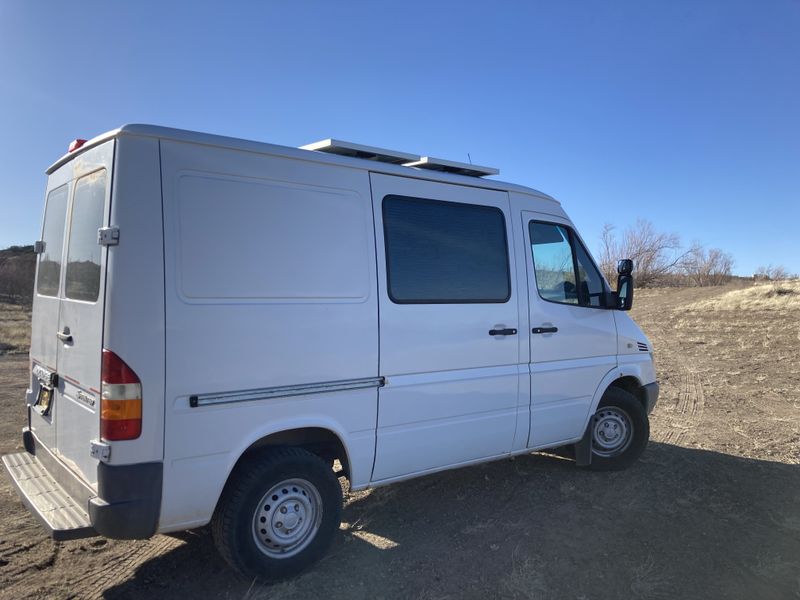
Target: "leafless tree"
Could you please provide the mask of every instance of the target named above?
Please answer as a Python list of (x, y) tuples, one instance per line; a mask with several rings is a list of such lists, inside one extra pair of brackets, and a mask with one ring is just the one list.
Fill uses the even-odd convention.
[(771, 264), (759, 267), (754, 275), (754, 279), (760, 279), (776, 281), (791, 279), (793, 276), (789, 274), (786, 268), (781, 265), (774, 266)]
[(688, 250), (681, 263), (681, 270), (694, 286), (710, 286), (721, 285), (730, 281), (734, 261), (731, 255), (717, 248), (706, 249), (697, 242)]
[(650, 221), (639, 219), (635, 224), (625, 229), (618, 238), (615, 227), (609, 224), (604, 226), (601, 236), (600, 267), (610, 283), (616, 281), (616, 265), (618, 260), (624, 258), (634, 259), (635, 281), (638, 287), (646, 287), (655, 285), (667, 275), (677, 270), (686, 256), (687, 252), (681, 252), (680, 238), (677, 234), (658, 232)]

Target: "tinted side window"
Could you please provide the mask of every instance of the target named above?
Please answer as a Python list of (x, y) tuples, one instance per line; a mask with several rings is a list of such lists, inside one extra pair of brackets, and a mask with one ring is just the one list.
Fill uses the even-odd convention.
[(499, 208), (398, 196), (386, 196), (383, 201), (383, 218), (386, 249), (387, 285), (389, 296), (396, 303), (505, 303), (510, 297), (510, 275), (504, 214)]
[(533, 260), (537, 286), (540, 296), (547, 301), (600, 308), (605, 306), (605, 288), (603, 280), (583, 246), (569, 228), (558, 224), (532, 221), (529, 226)]
[(43, 231), (44, 251), (39, 257), (39, 264), (37, 290), (40, 295), (57, 296), (58, 292), (60, 277), (66, 212), (68, 196), (68, 186), (64, 185), (51, 191), (47, 198)]
[(97, 231), (102, 225), (106, 183), (106, 170), (100, 170), (78, 180), (75, 187), (71, 221), (65, 282), (65, 294), (67, 298), (95, 302), (99, 294), (101, 274), (100, 270), (101, 248), (97, 240)]

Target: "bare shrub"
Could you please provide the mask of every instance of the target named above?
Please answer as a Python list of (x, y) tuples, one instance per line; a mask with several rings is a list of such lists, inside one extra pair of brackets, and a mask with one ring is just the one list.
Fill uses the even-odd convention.
[(634, 259), (635, 281), (637, 287), (651, 287), (658, 284), (667, 276), (674, 273), (687, 254), (680, 251), (681, 247), (679, 235), (672, 233), (658, 232), (650, 221), (638, 219), (635, 224), (625, 229), (618, 238), (615, 226), (608, 224), (604, 226), (601, 237), (600, 267), (609, 282), (616, 281), (616, 265), (618, 260), (624, 258)]
[(681, 263), (681, 271), (694, 286), (711, 286), (722, 285), (730, 281), (734, 262), (733, 257), (729, 254), (717, 248), (707, 249), (696, 243), (685, 255)]
[(761, 280), (780, 281), (795, 278), (797, 278), (797, 275), (790, 275), (785, 267), (781, 265), (774, 266), (770, 264), (766, 266), (760, 266), (754, 275), (753, 278), (757, 280)]

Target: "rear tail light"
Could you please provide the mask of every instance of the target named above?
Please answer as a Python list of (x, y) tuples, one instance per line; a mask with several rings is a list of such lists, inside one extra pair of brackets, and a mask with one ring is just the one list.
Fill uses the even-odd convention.
[(131, 440), (140, 437), (142, 426), (142, 403), (141, 384), (140, 380), (134, 371), (114, 353), (109, 350), (103, 349), (102, 355), (101, 393), (100, 408), (101, 415), (100, 430), (101, 438), (108, 441)]

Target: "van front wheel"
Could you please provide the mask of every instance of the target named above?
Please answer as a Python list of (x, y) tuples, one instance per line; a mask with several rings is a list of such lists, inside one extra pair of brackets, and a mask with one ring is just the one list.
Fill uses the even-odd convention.
[(321, 458), (301, 448), (272, 448), (262, 450), (244, 458), (237, 467), (225, 488), (212, 521), (212, 534), (219, 552), (233, 568), (245, 575), (265, 580), (276, 579), (296, 574), (321, 558), (339, 527), (342, 503), (341, 487), (333, 472)]
[(634, 395), (618, 387), (611, 387), (605, 393), (589, 425), (592, 447), (591, 469), (604, 471), (625, 469), (635, 462), (643, 452), (649, 440), (649, 421), (644, 407)]

